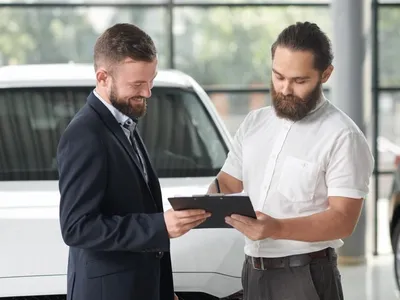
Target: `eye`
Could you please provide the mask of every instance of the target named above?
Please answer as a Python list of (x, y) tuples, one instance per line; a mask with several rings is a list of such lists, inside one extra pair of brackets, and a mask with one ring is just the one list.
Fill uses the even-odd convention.
[(283, 80), (285, 79), (281, 76), (277, 74), (275, 74), (276, 79), (279, 80)]
[(303, 84), (307, 82), (308, 80), (305, 78), (296, 78), (295, 81), (296, 84)]

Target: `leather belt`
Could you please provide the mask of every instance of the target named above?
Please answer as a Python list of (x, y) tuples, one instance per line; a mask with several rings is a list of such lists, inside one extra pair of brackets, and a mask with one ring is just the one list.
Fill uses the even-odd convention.
[(303, 254), (284, 257), (272, 258), (267, 258), (246, 256), (246, 257), (254, 269), (261, 270), (275, 269), (289, 267), (297, 267), (304, 266), (310, 263), (313, 259), (323, 258), (327, 257), (327, 258), (331, 259), (334, 252), (333, 248), (329, 248), (310, 253)]

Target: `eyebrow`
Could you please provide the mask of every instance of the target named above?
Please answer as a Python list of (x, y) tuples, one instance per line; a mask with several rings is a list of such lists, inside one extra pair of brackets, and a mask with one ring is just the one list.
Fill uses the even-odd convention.
[[(140, 83), (144, 83), (147, 81), (142, 80), (138, 80), (130, 83), (135, 84)], [(153, 81), (155, 79), (158, 74), (158, 73), (157, 71), (152, 79)]]
[[(308, 76), (301, 76), (303, 77), (297, 76), (299, 77), (294, 77), (289, 79), (294, 79), (294, 80), (298, 79), (303, 80), (310, 79), (310, 77)], [(282, 77), (286, 77), (284, 76), (273, 68), (272, 67), (272, 71), (276, 74)]]

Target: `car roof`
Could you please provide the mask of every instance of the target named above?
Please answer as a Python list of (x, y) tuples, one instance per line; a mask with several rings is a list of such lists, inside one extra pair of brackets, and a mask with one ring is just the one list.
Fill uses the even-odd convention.
[[(93, 65), (89, 64), (81, 64), (72, 63), (68, 64), (42, 64), (20, 65), (10, 65), (0, 67), (0, 89), (9, 88), (47, 87), (68, 87), (72, 86), (77, 87), (95, 86), (95, 74)], [(154, 86), (165, 87), (176, 87), (187, 88), (192, 86), (190, 79), (185, 73), (177, 70), (159, 70), (154, 82)]]

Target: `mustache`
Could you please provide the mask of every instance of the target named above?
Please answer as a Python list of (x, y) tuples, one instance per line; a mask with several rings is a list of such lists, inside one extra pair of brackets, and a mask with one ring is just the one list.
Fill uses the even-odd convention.
[(281, 93), (276, 93), (276, 97), (278, 100), (290, 102), (296, 102), (303, 103), (307, 102), (306, 100), (297, 96), (293, 95), (284, 95)]
[(139, 100), (145, 102), (146, 102), (148, 98), (141, 96), (137, 96), (129, 98), (129, 101), (134, 100)]

